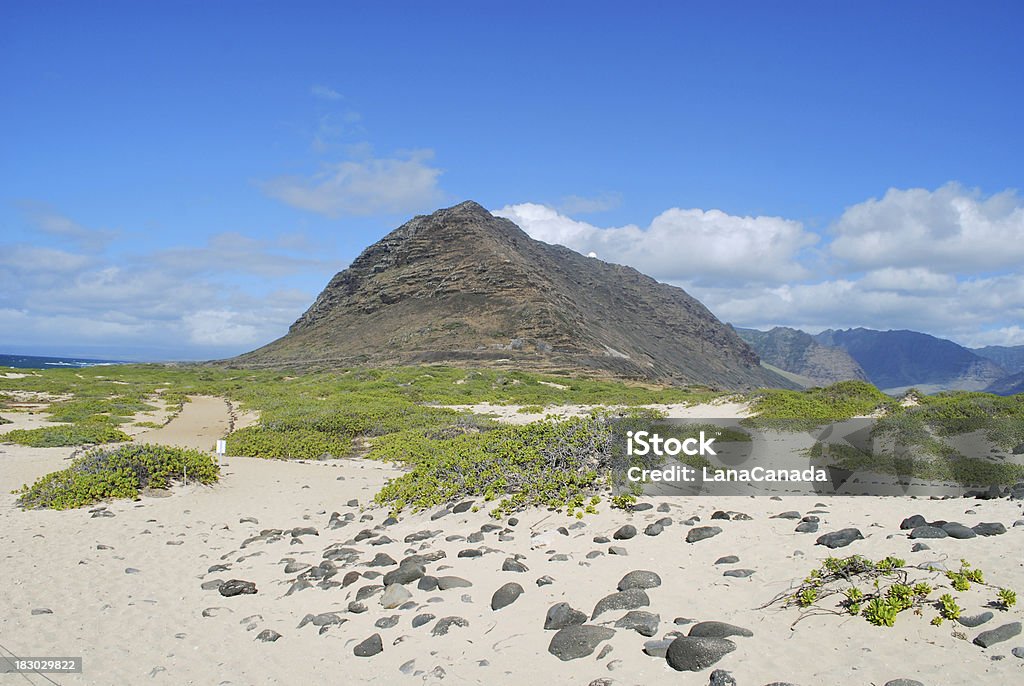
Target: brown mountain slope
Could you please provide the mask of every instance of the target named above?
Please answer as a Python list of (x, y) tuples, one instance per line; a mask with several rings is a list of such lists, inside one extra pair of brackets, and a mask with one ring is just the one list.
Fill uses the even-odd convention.
[(230, 361), (248, 366), (345, 366), (445, 362), (501, 365), (542, 371), (575, 370), (665, 382), (702, 383), (727, 388), (793, 385), (759, 366), (758, 356), (727, 326), (681, 289), (660, 283), (628, 267), (608, 263), (532, 239), (511, 221), (495, 217), (475, 202), (464, 203), (413, 219), (365, 250), (346, 270), (338, 273), (284, 337)]

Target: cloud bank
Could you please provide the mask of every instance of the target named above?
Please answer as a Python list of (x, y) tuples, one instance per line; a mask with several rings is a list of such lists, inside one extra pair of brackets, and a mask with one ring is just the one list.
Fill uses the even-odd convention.
[(536, 239), (565, 245), (584, 254), (593, 252), (606, 261), (627, 264), (663, 280), (682, 286), (709, 306), (721, 319), (743, 326), (766, 327), (785, 324), (814, 332), (830, 327), (909, 328), (951, 338), (966, 345), (1024, 344), (1024, 246), (1024, 201), (1011, 189), (986, 197), (979, 191), (952, 182), (937, 189), (890, 189), (880, 198), (873, 198), (847, 208), (823, 233), (811, 231), (800, 222), (779, 217), (741, 217), (714, 210), (668, 208), (645, 226), (602, 227), (576, 220), (549, 206), (527, 203), (505, 206), (494, 213), (512, 219)]

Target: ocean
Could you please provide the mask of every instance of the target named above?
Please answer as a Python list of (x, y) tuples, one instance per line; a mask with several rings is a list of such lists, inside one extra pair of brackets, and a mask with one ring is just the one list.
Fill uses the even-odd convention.
[(6, 367), (36, 369), (48, 369), (65, 367), (78, 368), (102, 365), (121, 364), (121, 361), (91, 359), (87, 358), (55, 357), (48, 357), (24, 355), (16, 355), (0, 354), (0, 367)]

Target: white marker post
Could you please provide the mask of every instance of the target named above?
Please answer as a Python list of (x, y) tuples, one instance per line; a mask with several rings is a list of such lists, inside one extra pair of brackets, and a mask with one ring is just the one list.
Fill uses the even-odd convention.
[(216, 445), (216, 455), (223, 457), (226, 453), (226, 440), (217, 440)]

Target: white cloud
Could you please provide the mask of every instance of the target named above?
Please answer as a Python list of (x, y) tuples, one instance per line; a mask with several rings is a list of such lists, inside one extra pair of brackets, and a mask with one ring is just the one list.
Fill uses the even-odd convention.
[(337, 101), (343, 99), (343, 96), (337, 91), (325, 85), (313, 85), (310, 91), (312, 96), (321, 99), (331, 101)]
[(834, 239), (830, 247), (833, 256), (854, 268), (919, 267), (950, 274), (967, 274), (1019, 266), (1024, 260), (1024, 201), (1010, 190), (986, 198), (977, 190), (969, 190), (950, 182), (934, 191), (918, 188), (905, 190), (891, 189), (880, 199), (872, 199), (848, 208), (834, 226)]
[(253, 346), (267, 341), (259, 339), (260, 330), (251, 323), (246, 323), (243, 314), (229, 310), (204, 309), (184, 315), (182, 319), (191, 342), (199, 345), (214, 346)]
[(47, 204), (34, 201), (22, 201), (17, 203), (26, 216), (38, 231), (71, 243), (88, 252), (96, 252), (101, 251), (113, 240), (117, 237), (117, 232), (99, 229), (90, 229), (57, 212)]
[(533, 237), (546, 242), (564, 245), (583, 254), (594, 252), (603, 260), (626, 264), (661, 280), (685, 280), (693, 284), (710, 285), (725, 283), (783, 283), (799, 280), (810, 275), (800, 257), (819, 240), (798, 222), (776, 217), (741, 217), (714, 210), (672, 208), (661, 213), (645, 228), (630, 225), (622, 227), (602, 228), (567, 217), (548, 206), (525, 203), (501, 208), (493, 214), (511, 219)]
[(425, 210), (437, 204), (442, 196), (438, 183), (442, 170), (427, 163), (434, 156), (431, 150), (412, 151), (404, 158), (366, 159), (324, 164), (319, 172), (308, 178), (289, 176), (275, 178), (260, 184), (265, 193), (294, 207), (330, 217), (345, 215), (369, 215), (379, 213), (408, 213)]
[[(204, 247), (184, 247), (161, 250), (149, 257), (154, 262), (183, 274), (208, 273), (245, 273), (268, 277), (275, 277), (310, 271), (327, 269), (331, 266), (321, 260), (296, 257), (281, 253), (273, 244), (252, 239), (236, 232), (226, 232), (211, 236)], [(284, 239), (283, 245), (292, 249), (300, 245), (293, 240)], [(312, 247), (307, 244), (304, 249), (308, 250)]]

